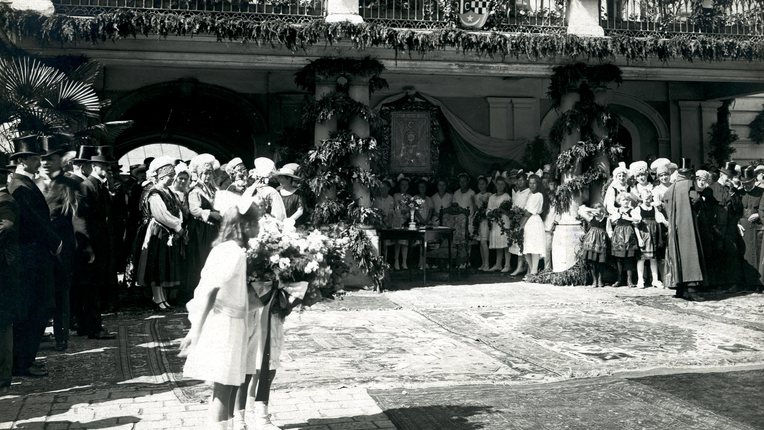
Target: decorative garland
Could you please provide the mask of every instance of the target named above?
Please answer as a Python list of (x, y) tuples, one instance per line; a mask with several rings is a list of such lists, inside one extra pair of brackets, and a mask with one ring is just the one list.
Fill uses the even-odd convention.
[[(508, 245), (517, 244), (522, 252), (524, 233), (524, 226), (523, 221), (526, 217), (526, 213), (523, 208), (514, 207), (511, 201), (503, 201), (498, 208), (486, 212), (486, 216), (490, 224), (497, 223), (500, 228), (508, 240)], [(509, 220), (508, 224), (504, 223), (503, 216), (507, 216)]]
[(380, 24), (327, 23), (319, 19), (303, 25), (285, 23), (277, 19), (264, 21), (220, 14), (190, 14), (157, 10), (130, 10), (120, 9), (87, 18), (64, 15), (44, 16), (34, 11), (16, 11), (4, 4), (0, 8), (0, 30), (21, 37), (34, 38), (43, 43), (95, 43), (132, 37), (156, 35), (162, 37), (175, 36), (214, 35), (219, 40), (235, 40), (273, 46), (282, 46), (292, 51), (303, 50), (320, 43), (332, 45), (343, 40), (351, 41), (354, 48), (361, 51), (371, 47), (383, 47), (392, 49), (397, 53), (424, 53), (452, 48), (462, 52), (502, 59), (510, 58), (535, 60), (565, 57), (602, 61), (622, 57), (628, 60), (645, 60), (655, 58), (664, 61), (679, 59), (689, 61), (764, 60), (764, 37), (728, 37), (717, 35), (683, 34), (636, 37), (625, 35), (616, 35), (609, 37), (584, 37), (562, 34), (550, 34), (475, 32), (452, 28), (429, 31), (391, 28)]
[(368, 121), (373, 121), (374, 114), (369, 106), (355, 100), (350, 97), (345, 93), (337, 91), (333, 91), (318, 100), (303, 106), (302, 119), (303, 123), (308, 124), (322, 123), (328, 120), (337, 119), (341, 126), (347, 124), (352, 117), (360, 117)]
[[(588, 272), (587, 267), (587, 263), (583, 257), (583, 245), (585, 234), (580, 237), (580, 245), (576, 254), (576, 261), (573, 266), (566, 270), (561, 272), (554, 272), (551, 270), (544, 270), (539, 272), (535, 275), (528, 275), (527, 282), (545, 284), (550, 284), (558, 286), (568, 286), (585, 285), (587, 280)], [(584, 224), (585, 231), (589, 229), (588, 224)]]
[(754, 119), (749, 125), (750, 129), (749, 138), (753, 143), (759, 144), (764, 143), (764, 110), (761, 110)]
[(316, 79), (320, 77), (325, 78), (331, 78), (344, 77), (349, 80), (355, 77), (361, 77), (368, 80), (369, 84), (369, 90), (371, 93), (388, 87), (387, 81), (380, 76), (385, 69), (384, 65), (377, 60), (367, 57), (359, 60), (340, 57), (324, 57), (310, 62), (295, 74), (295, 84), (299, 87), (311, 93), (315, 93)]
[(730, 113), (729, 107), (733, 100), (724, 100), (717, 113), (717, 121), (710, 126), (709, 137), (710, 135), (709, 144), (708, 161), (711, 165), (719, 167), (723, 165), (725, 161), (729, 160), (731, 156), (737, 150), (732, 144), (739, 139), (735, 131), (731, 129), (729, 121)]
[[(595, 102), (594, 89), (601, 89), (611, 83), (621, 84), (622, 80), (620, 68), (610, 64), (591, 66), (581, 63), (555, 67), (548, 93), (555, 107), (559, 108), (565, 95), (574, 92), (579, 94), (580, 98), (569, 111), (562, 113), (550, 130), (550, 139), (555, 146), (560, 147), (564, 138), (572, 132), (578, 131), (580, 139), (575, 145), (559, 154), (556, 164), (556, 169), (559, 174), (573, 173), (580, 166), (589, 167), (583, 174), (559, 185), (553, 197), (555, 206), (562, 212), (567, 211), (574, 196), (594, 182), (607, 177), (608, 173), (603, 171), (593, 162), (596, 157), (604, 153), (611, 161), (621, 153), (622, 148), (614, 139), (617, 133), (619, 122), (617, 116), (611, 113), (608, 108)], [(598, 125), (608, 135), (604, 138), (600, 138), (595, 129)]]

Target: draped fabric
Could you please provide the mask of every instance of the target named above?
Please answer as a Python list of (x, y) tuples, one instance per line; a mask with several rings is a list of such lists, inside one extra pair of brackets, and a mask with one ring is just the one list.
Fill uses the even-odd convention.
[[(523, 140), (517, 140), (501, 139), (481, 134), (473, 129), (440, 101), (426, 94), (416, 93), (417, 97), (439, 108), (451, 129), (446, 131), (446, 135), (454, 149), (456, 157), (462, 169), (475, 176), (486, 173), (490, 170), (492, 165), (498, 165), (503, 167), (512, 160), (516, 162), (523, 158), (527, 141)], [(375, 108), (377, 112), (382, 106), (398, 101), (410, 95), (406, 92), (384, 98)]]

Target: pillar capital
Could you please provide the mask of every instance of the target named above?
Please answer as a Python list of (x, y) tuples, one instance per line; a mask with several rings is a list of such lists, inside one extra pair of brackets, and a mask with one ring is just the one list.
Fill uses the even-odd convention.
[(599, 0), (569, 0), (567, 11), (567, 23), (568, 21), (567, 33), (581, 36), (600, 37), (604, 36), (604, 30), (600, 25), (599, 19), (600, 15), (600, 4)]

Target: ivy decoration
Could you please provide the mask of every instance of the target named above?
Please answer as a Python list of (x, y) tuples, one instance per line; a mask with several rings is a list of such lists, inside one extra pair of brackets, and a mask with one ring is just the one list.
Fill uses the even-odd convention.
[(722, 105), (717, 112), (717, 121), (711, 125), (708, 133), (710, 138), (709, 141), (708, 163), (717, 167), (722, 166), (725, 161), (729, 160), (731, 156), (736, 150), (732, 144), (739, 139), (735, 131), (731, 129), (729, 120), (730, 114), (730, 109), (733, 99), (722, 101)]
[(128, 38), (211, 35), (220, 41), (236, 41), (274, 47), (281, 47), (294, 52), (320, 44), (331, 45), (348, 40), (355, 50), (364, 51), (370, 48), (392, 49), (395, 53), (422, 54), (450, 49), (467, 54), (504, 61), (508, 59), (535, 60), (565, 58), (606, 61), (621, 57), (629, 61), (659, 60), (712, 61), (742, 60), (750, 62), (764, 60), (764, 38), (760, 36), (739, 37), (714, 34), (682, 33), (671, 34), (659, 33), (645, 37), (618, 34), (608, 37), (582, 37), (568, 34), (485, 31), (481, 32), (452, 28), (424, 31), (394, 28), (375, 23), (327, 23), (320, 18), (303, 24), (290, 24), (277, 19), (267, 20), (230, 14), (202, 13), (198, 14), (161, 10), (116, 9), (89, 17), (62, 15), (45, 16), (33, 11), (18, 11), (0, 3), (0, 31), (19, 37), (36, 39), (43, 44), (100, 43)]
[(317, 122), (322, 123), (335, 118), (338, 122), (338, 128), (347, 128), (347, 125), (351, 118), (356, 117), (360, 117), (370, 122), (374, 120), (374, 114), (370, 107), (353, 99), (344, 92), (333, 91), (320, 99), (307, 104), (303, 106), (302, 119), (303, 123), (307, 125)]
[[(516, 244), (522, 249), (524, 234), (523, 221), (527, 215), (523, 208), (514, 207), (511, 201), (505, 201), (497, 208), (485, 214), (490, 224), (494, 224), (498, 225), (508, 240), (509, 245)], [(504, 216), (508, 217), (508, 223), (504, 223)]]

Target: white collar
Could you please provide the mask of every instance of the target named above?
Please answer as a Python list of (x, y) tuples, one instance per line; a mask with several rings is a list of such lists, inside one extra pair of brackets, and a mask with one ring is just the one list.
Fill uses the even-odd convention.
[(289, 191), (279, 187), (278, 192), (279, 190), (280, 195), (285, 196), (289, 196), (293, 195), (296, 191), (296, 190)]
[(21, 165), (19, 165), (14, 173), (17, 174), (25, 176), (33, 181), (35, 181), (35, 175), (28, 172), (23, 169), (25, 168)]

